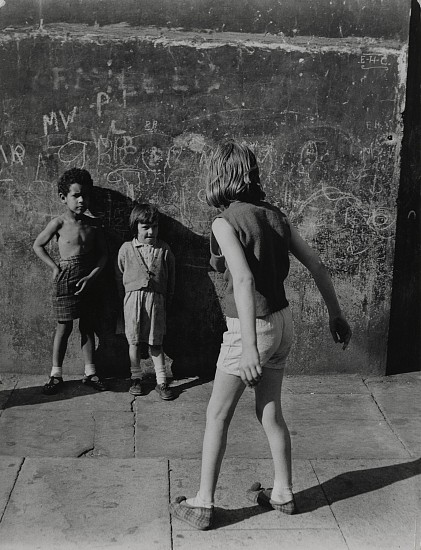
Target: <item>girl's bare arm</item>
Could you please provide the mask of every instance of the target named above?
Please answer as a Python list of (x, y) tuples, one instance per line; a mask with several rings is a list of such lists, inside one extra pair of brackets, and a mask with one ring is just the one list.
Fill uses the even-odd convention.
[(212, 230), (227, 264), (233, 280), (234, 297), (240, 322), (242, 346), (242, 356), (240, 362), (240, 376), (245, 384), (252, 385), (260, 380), (262, 372), (257, 348), (255, 304), (254, 293), (254, 279), (247, 262), (241, 245), (232, 226), (222, 218), (216, 218), (212, 225)]
[(329, 273), (319, 256), (301, 237), (296, 229), (290, 224), (291, 234), (291, 243), (290, 248), (291, 252), (310, 272), (313, 277), (327, 307), (329, 315), (329, 321), (330, 331), (335, 342), (339, 342), (343, 344), (343, 349), (346, 349), (350, 340), (352, 333), (351, 329), (342, 313), (332, 281)]

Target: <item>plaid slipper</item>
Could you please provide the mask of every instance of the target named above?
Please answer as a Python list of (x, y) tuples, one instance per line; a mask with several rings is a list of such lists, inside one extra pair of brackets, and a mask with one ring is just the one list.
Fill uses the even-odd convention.
[(210, 528), (213, 521), (214, 511), (214, 507), (209, 508), (203, 507), (193, 507), (187, 504), (185, 496), (176, 497), (175, 501), (169, 505), (172, 516), (187, 523), (194, 528), (201, 530), (206, 530)]
[(256, 503), (262, 506), (269, 509), (276, 510), (289, 515), (296, 513), (296, 507), (294, 497), (291, 501), (284, 503), (280, 503), (272, 500), (271, 498), (272, 488), (264, 489), (262, 488), (260, 483), (256, 481), (252, 486), (247, 492), (247, 497), (251, 502)]

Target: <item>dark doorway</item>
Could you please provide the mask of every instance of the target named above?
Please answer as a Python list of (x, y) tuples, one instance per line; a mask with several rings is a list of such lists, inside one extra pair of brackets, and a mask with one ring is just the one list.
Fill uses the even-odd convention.
[(397, 204), (397, 224), (389, 334), (386, 373), (388, 375), (421, 370), (421, 284), (420, 280), (421, 262), (420, 237), (421, 219), (420, 199), (421, 169), (421, 10), (417, 0), (411, 0), (411, 7), (406, 104), (403, 116), (404, 129), (401, 156), (401, 170)]

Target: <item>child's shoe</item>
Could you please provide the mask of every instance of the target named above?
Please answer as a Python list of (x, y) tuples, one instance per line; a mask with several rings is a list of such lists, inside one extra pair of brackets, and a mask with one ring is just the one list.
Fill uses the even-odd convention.
[(267, 489), (262, 488), (260, 482), (255, 482), (247, 492), (247, 498), (252, 502), (260, 505), (266, 508), (279, 511), (285, 514), (290, 515), (297, 513), (296, 503), (294, 497), (289, 501), (285, 503), (280, 503), (272, 500), (271, 496), (272, 490), (271, 488)]
[(53, 395), (59, 392), (62, 388), (64, 384), (63, 379), (62, 377), (57, 377), (51, 376), (48, 382), (44, 385), (43, 389), (43, 393), (47, 395)]
[(131, 385), (129, 389), (129, 393), (132, 395), (137, 396), (141, 396), (145, 394), (144, 388), (143, 387), (139, 378), (134, 378), (136, 379), (131, 379)]
[(214, 506), (210, 507), (194, 507), (187, 504), (185, 496), (178, 496), (173, 503), (170, 503), (169, 508), (172, 516), (182, 521), (199, 530), (206, 530), (212, 527), (214, 516)]
[(108, 389), (105, 385), (96, 374), (92, 375), (85, 375), (82, 381), (84, 385), (85, 384), (92, 387), (98, 391), (105, 391)]
[(169, 387), (167, 383), (163, 383), (156, 386), (155, 389), (158, 393), (161, 399), (166, 400), (173, 400), (176, 396), (174, 390), (170, 387)]

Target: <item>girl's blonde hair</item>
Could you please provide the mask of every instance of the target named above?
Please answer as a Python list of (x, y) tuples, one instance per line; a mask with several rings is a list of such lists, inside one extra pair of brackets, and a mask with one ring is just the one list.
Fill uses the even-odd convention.
[(265, 198), (265, 194), (260, 184), (259, 170), (255, 156), (249, 148), (231, 140), (218, 145), (210, 157), (206, 182), (206, 199), (208, 204), (217, 208), (228, 207), (230, 203), (237, 200), (244, 202), (257, 202)]

